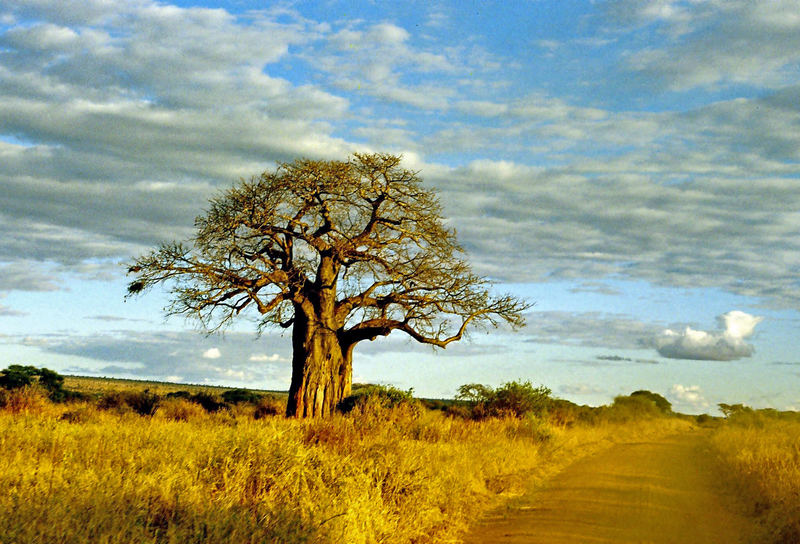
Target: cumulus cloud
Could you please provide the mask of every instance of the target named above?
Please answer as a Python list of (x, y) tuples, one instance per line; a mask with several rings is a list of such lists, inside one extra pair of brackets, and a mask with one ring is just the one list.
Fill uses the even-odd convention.
[(214, 347), (215, 348), (210, 348), (206, 350), (202, 353), (202, 357), (206, 359), (219, 359), (221, 356), (221, 352), (218, 348)]
[(732, 311), (717, 317), (722, 331), (709, 332), (697, 330), (687, 327), (682, 331), (665, 330), (656, 340), (656, 346), (658, 353), (667, 358), (681, 359), (727, 361), (750, 357), (754, 352), (754, 348), (744, 340), (753, 334), (757, 324), (762, 321), (764, 317), (758, 317), (739, 311)]
[(393, 23), (384, 22), (369, 24), (362, 21), (350, 21), (346, 27), (328, 36), (316, 49), (306, 54), (309, 61), (321, 71), (329, 75), (332, 84), (341, 89), (363, 93), (383, 100), (424, 109), (448, 109), (450, 100), (457, 94), (452, 86), (443, 84), (438, 76), (445, 74), (466, 74), (480, 69), (463, 50), (455, 48), (424, 48), (411, 42), (409, 31)]
[(696, 385), (687, 386), (679, 384), (674, 384), (670, 390), (670, 396), (675, 404), (686, 406), (692, 409), (697, 410), (708, 408), (710, 405), (706, 399), (700, 386)]

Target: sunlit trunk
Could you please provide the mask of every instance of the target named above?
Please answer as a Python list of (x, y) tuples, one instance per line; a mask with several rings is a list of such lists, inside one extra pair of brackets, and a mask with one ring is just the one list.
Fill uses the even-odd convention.
[(296, 316), (293, 332), (293, 369), (286, 414), (290, 417), (327, 417), (331, 415), (339, 402), (351, 393), (352, 377), (352, 349), (342, 348), (336, 332), (324, 327), (316, 321), (311, 321), (301, 314)]

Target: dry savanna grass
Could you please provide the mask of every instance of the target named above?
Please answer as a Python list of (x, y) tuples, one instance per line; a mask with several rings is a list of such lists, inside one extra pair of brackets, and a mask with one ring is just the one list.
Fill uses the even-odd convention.
[(782, 413), (769, 410), (754, 411), (745, 409), (730, 416), (714, 434), (712, 442), (727, 472), (735, 479), (740, 495), (748, 501), (755, 514), (760, 516), (763, 526), (763, 533), (759, 538), (759, 543), (800, 544), (800, 413)]
[(0, 410), (0, 489), (0, 542), (215, 543), (283, 542), (348, 543), (450, 542), (483, 512), (518, 494), (575, 458), (601, 449), (617, 441), (657, 436), (688, 428), (688, 421), (667, 417), (561, 426), (536, 418), (471, 420), (404, 405), (389, 407), (367, 403), (329, 420), (301, 421), (266, 415), (258, 418), (254, 407), (208, 413), (184, 399), (170, 399), (149, 416), (118, 410), (100, 410), (92, 401), (57, 405), (36, 398), (36, 390), (27, 390), (27, 401)]
[[(197, 393), (220, 394), (230, 388), (208, 385), (186, 384), (112, 378), (103, 378), (79, 376), (64, 376), (64, 388), (73, 391), (90, 395), (99, 395), (111, 392), (141, 391), (146, 389), (158, 395), (163, 395), (180, 391), (187, 391), (191, 393)], [(268, 394), (285, 396), (285, 392), (278, 392), (262, 391)]]

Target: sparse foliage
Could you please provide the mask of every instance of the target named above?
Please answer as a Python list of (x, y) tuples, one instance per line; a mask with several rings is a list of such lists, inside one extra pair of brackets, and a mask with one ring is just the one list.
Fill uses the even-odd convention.
[(127, 291), (133, 295), (163, 282), (170, 283), (173, 299), (169, 312), (195, 318), (210, 332), (226, 326), (244, 311), (255, 310), (260, 317), (259, 329), (269, 326), (292, 327), (293, 371), (287, 416), (327, 416), (351, 390), (353, 349), (359, 342), (401, 331), (420, 343), (443, 347), (462, 338), (470, 324), (522, 326), (526, 303), (512, 296), (493, 296), (487, 280), (473, 273), (456, 240), (455, 232), (446, 226), (436, 194), (423, 187), (417, 174), (401, 167), (399, 157), (385, 154), (356, 154), (346, 161), (317, 161), (301, 159), (241, 183), (211, 201), (208, 211), (196, 219), (196, 236), (188, 243), (169, 243), (138, 259), (128, 270), (134, 276)]
[(726, 418), (730, 418), (736, 415), (745, 413), (749, 413), (753, 411), (751, 408), (742, 404), (733, 404), (719, 403), (718, 406), (720, 410)]

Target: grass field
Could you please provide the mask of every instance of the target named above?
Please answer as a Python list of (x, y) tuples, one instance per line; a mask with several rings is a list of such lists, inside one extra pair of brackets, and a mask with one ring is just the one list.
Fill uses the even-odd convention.
[[(482, 513), (526, 489), (574, 459), (623, 440), (664, 435), (691, 426), (689, 420), (672, 417), (600, 417), (589, 423), (558, 425), (546, 418), (490, 418), (479, 422), (405, 404), (389, 407), (378, 402), (361, 405), (350, 413), (322, 421), (287, 420), (279, 416), (255, 418), (257, 406), (240, 404), (211, 414), (183, 398), (163, 399), (152, 416), (143, 416), (117, 405), (101, 411), (96, 400), (53, 405), (34, 389), (24, 389), (0, 413), (0, 489), (0, 543), (35, 542), (73, 543), (186, 542), (235, 543), (262, 542), (368, 543), (451, 542)], [(99, 394), (131, 383), (84, 383), (84, 388)]]
[(482, 514), (530, 488), (573, 461), (617, 443), (659, 438), (703, 424), (712, 428), (711, 441), (722, 473), (762, 525), (758, 543), (800, 544), (800, 415), (734, 406), (725, 420), (668, 413), (645, 394), (617, 398), (612, 406), (589, 408), (551, 400), (546, 411), (535, 417), (488, 417), (478, 420), (466, 417), (465, 406), (442, 401), (421, 403), (396, 390), (388, 397), (368, 396), (349, 413), (317, 421), (287, 420), (281, 416), (286, 393), (261, 391), (245, 402), (223, 401), (230, 388), (66, 376), (64, 388), (81, 393), (70, 402), (52, 403), (39, 385), (0, 392), (0, 490), (0, 544), (36, 542), (254, 543), (258, 542), (371, 543), (456, 542), (460, 534)]
[[(185, 391), (192, 393), (202, 392), (212, 394), (219, 394), (232, 388), (226, 387), (209, 385), (187, 384), (140, 380), (78, 376), (64, 376), (64, 385), (65, 389), (98, 396), (109, 392), (136, 391), (148, 390), (156, 394), (165, 395), (172, 392)], [(287, 396), (286, 391), (272, 391), (252, 390), (258, 392), (278, 396)]]
[(754, 410), (742, 409), (731, 415), (715, 433), (712, 442), (718, 454), (725, 472), (733, 478), (739, 493), (753, 513), (760, 517), (763, 527), (760, 543), (800, 544), (800, 414), (795, 412), (778, 412), (771, 410)]

